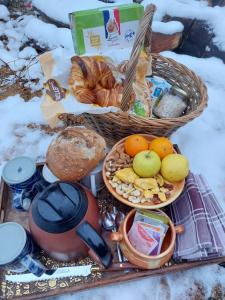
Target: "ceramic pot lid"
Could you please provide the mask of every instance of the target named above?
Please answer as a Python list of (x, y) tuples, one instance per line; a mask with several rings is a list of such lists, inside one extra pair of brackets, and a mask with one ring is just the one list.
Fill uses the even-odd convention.
[(54, 183), (49, 186), (39, 195), (37, 195), (32, 204), (32, 216), (34, 221), (38, 227), (47, 232), (52, 233), (60, 233), (65, 232), (75, 227), (79, 224), (85, 215), (88, 207), (88, 202), (85, 190), (78, 184), (74, 183), (73, 184), (66, 182), (59, 181)]
[(30, 157), (20, 156), (22, 157), (17, 157), (7, 162), (3, 170), (2, 175), (5, 182), (9, 184), (18, 184), (23, 182), (29, 179), (35, 173), (36, 167), (35, 161), (31, 158)]
[(45, 164), (42, 170), (42, 174), (45, 180), (50, 183), (55, 183), (53, 182), (59, 181), (59, 177), (58, 179), (50, 170), (47, 166), (46, 164)]
[(20, 224), (12, 222), (7, 222), (0, 225), (0, 265), (5, 265), (15, 260), (20, 254), (24, 248), (24, 247), (26, 243), (26, 233), (24, 229)]

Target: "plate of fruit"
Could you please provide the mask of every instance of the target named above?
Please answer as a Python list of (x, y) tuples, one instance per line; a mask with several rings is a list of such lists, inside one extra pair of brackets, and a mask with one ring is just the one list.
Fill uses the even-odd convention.
[(183, 155), (177, 153), (169, 139), (165, 137), (160, 137), (144, 134), (134, 134), (123, 139), (113, 146), (105, 159), (103, 166), (103, 178), (106, 186), (113, 196), (123, 203), (132, 207), (150, 209), (161, 208), (175, 201), (184, 189), (185, 182), (185, 178), (188, 174), (189, 170), (189, 166), (187, 158)]

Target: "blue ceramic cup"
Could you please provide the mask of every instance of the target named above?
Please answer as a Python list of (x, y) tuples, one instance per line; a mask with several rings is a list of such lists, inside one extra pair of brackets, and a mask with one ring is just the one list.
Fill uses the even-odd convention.
[(0, 267), (6, 267), (8, 270), (19, 273), (28, 270), (36, 276), (40, 276), (44, 274), (52, 275), (53, 271), (47, 269), (37, 260), (33, 258), (35, 253), (38, 248), (34, 243), (29, 232), (24, 229), (21, 225), (15, 222), (7, 222), (0, 225), (0, 239), (1, 243), (0, 252)]
[(22, 210), (28, 210), (30, 206), (31, 202), (37, 193), (42, 191), (48, 184), (43, 178), (38, 170), (37, 170), (35, 161), (31, 157), (20, 156), (22, 157), (17, 157), (9, 161), (5, 166), (2, 173), (3, 178), (10, 188), (12, 192), (12, 206), (17, 209)]

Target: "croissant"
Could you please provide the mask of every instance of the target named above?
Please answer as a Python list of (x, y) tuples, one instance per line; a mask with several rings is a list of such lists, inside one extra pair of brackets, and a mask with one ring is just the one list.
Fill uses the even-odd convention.
[(113, 87), (116, 81), (110, 68), (105, 61), (98, 60), (94, 57), (83, 57), (75, 56), (71, 58), (72, 66), (69, 83), (72, 87), (76, 88), (76, 86), (80, 86), (91, 89), (95, 88), (98, 82), (105, 88), (110, 89)]
[[(119, 77), (117, 73), (123, 74), (126, 72), (129, 61), (125, 61), (117, 68), (113, 67), (112, 62), (108, 61), (105, 57), (100, 56), (84, 57), (75, 56), (71, 58), (72, 64), (69, 81), (69, 84), (75, 97), (82, 103), (95, 104), (102, 106), (111, 106), (120, 107), (123, 93), (123, 84), (118, 82), (117, 83), (113, 74), (117, 74), (116, 78)], [(130, 98), (130, 105), (137, 99), (142, 101), (147, 117), (151, 112), (149, 97), (150, 91), (145, 79), (146, 74), (150, 73), (150, 68), (151, 64), (144, 53), (140, 55), (136, 76), (133, 86), (134, 91)]]
[(104, 107), (111, 106), (120, 107), (121, 102), (122, 98), (123, 87), (122, 84), (117, 83), (114, 88), (110, 89), (101, 88), (103, 87), (100, 85), (97, 86), (95, 90), (96, 98), (96, 104), (98, 104), (100, 106), (106, 106)]
[(96, 102), (96, 95), (94, 91), (84, 87), (77, 86), (73, 91), (74, 96), (82, 103), (88, 104), (92, 104)]
[[(76, 89), (77, 86), (83, 87), (85, 88), (92, 89), (96, 86), (99, 76), (99, 70), (97, 67), (93, 67), (95, 66), (95, 61), (90, 57), (84, 57), (82, 58), (78, 56), (74, 56), (71, 60), (72, 62), (72, 66), (70, 74), (69, 85), (71, 85), (72, 89)], [(93, 71), (91, 71), (90, 65), (92, 65), (92, 69), (95, 69), (95, 76), (93, 76)]]

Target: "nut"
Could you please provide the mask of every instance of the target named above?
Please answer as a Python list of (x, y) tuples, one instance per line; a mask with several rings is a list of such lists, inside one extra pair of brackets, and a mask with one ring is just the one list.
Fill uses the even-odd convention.
[(122, 184), (122, 189), (125, 193), (126, 192), (129, 190), (129, 186), (126, 184)]
[[(131, 202), (136, 203), (137, 198), (134, 196), (130, 196), (129, 195), (128, 200)], [(134, 202), (134, 201), (135, 201), (136, 202)]]
[(121, 189), (119, 184), (116, 188), (116, 192), (120, 195), (123, 195), (123, 191)]
[(108, 171), (106, 171), (106, 177), (109, 178), (111, 177), (111, 173)]
[(131, 194), (133, 196), (137, 197), (141, 195), (141, 192), (140, 191), (136, 189), (137, 190), (132, 191)]
[(119, 184), (110, 180), (109, 182), (113, 188), (116, 188), (118, 185)]

